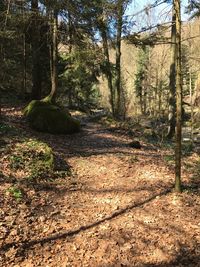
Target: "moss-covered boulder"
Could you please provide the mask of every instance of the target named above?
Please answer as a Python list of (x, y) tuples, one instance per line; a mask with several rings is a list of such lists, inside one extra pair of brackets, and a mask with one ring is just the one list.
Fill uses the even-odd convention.
[(27, 118), (29, 122), (31, 127), (36, 130), (43, 132), (46, 132), (56, 134), (71, 134), (80, 131), (80, 122), (77, 120), (71, 117), (70, 114), (61, 109), (61, 108), (46, 101), (40, 100), (34, 100), (29, 103), (29, 104), (24, 110), (24, 114)]

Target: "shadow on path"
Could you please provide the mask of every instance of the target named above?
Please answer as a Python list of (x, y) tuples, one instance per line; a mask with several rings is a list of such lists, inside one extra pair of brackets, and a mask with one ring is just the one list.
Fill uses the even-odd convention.
[(159, 194), (154, 195), (145, 200), (144, 201), (128, 205), (124, 208), (119, 210), (108, 216), (100, 220), (93, 223), (89, 224), (88, 225), (79, 227), (78, 229), (52, 235), (51, 236), (40, 239), (30, 240), (32, 241), (25, 240), (19, 243), (15, 242), (9, 243), (1, 247), (1, 250), (7, 250), (14, 246), (15, 248), (19, 248), (23, 250), (29, 249), (33, 246), (37, 244), (44, 244), (55, 240), (62, 239), (76, 235), (82, 232), (97, 226), (105, 222), (113, 219), (128, 212), (129, 211), (135, 208), (140, 207), (152, 201), (158, 197), (165, 195), (171, 192), (172, 188), (167, 188), (169, 189), (165, 190)]

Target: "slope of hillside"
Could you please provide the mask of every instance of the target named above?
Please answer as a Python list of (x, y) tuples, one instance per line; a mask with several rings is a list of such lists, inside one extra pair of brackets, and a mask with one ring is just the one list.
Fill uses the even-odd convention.
[[(159, 82), (162, 82), (165, 86), (164, 90), (161, 94), (161, 105), (163, 109), (167, 108), (169, 73), (171, 59), (170, 48), (170, 44), (163, 44), (161, 45), (155, 45), (154, 47), (150, 47), (149, 52), (149, 63), (147, 75), (148, 75), (147, 96), (150, 106), (158, 102), (155, 94), (158, 87)], [(183, 74), (188, 76), (184, 80), (184, 95), (189, 94), (189, 85), (188, 78), (190, 74), (192, 78), (192, 90), (195, 95), (198, 90), (198, 83), (194, 83), (200, 71), (200, 50), (199, 46), (200, 38), (200, 19), (195, 20), (190, 22), (184, 23), (182, 28), (183, 62)], [(139, 48), (122, 40), (122, 65), (123, 87), (126, 90), (128, 98), (128, 114), (136, 114), (140, 112), (140, 109), (134, 86), (135, 74), (137, 73), (138, 57)], [(100, 82), (100, 90), (102, 97), (102, 105), (108, 108), (110, 107), (109, 102), (109, 91), (105, 77), (101, 77)], [(115, 52), (113, 48), (110, 51), (111, 62), (115, 63)], [(166, 36), (170, 36), (170, 31), (166, 32)], [(153, 90), (157, 87), (157, 89)]]

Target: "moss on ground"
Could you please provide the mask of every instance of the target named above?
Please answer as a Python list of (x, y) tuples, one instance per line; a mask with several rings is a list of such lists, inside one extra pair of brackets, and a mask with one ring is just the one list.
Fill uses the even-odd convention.
[(21, 143), (17, 143), (9, 158), (10, 166), (10, 168), (14, 171), (21, 171), (22, 175), (27, 178), (47, 178), (53, 174), (54, 168), (54, 158), (52, 150), (48, 145), (42, 142), (35, 140), (29, 140)]
[(24, 110), (24, 114), (27, 118), (32, 128), (38, 131), (50, 133), (55, 134), (70, 134), (75, 133), (80, 131), (80, 122), (72, 117), (59, 107), (48, 102), (44, 100), (32, 100)]

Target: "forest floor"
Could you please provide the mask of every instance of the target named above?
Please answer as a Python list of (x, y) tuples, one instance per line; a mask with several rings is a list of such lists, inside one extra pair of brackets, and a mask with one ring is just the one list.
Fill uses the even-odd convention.
[[(142, 146), (140, 150), (132, 148), (128, 144), (135, 138), (130, 136), (124, 131), (117, 131), (113, 128), (90, 121), (83, 126), (81, 132), (73, 135), (53, 135), (40, 133), (30, 130), (23, 118), (19, 107), (4, 106), (2, 112), (4, 122), (18, 130), (18, 135), (1, 136), (1, 155), (0, 164), (3, 171), (0, 180), (0, 266), (31, 267), (37, 266), (46, 267), (82, 267), (148, 266), (200, 266), (200, 212), (199, 175), (192, 164), (200, 159), (198, 153), (191, 153), (184, 157), (183, 170), (184, 190), (182, 194), (173, 193), (174, 177), (174, 164), (169, 160), (173, 152), (171, 147), (148, 142), (141, 138), (143, 134), (142, 131), (137, 135)], [(47, 143), (71, 168), (71, 175), (53, 180), (38, 181), (34, 183), (25, 182), (5, 175), (6, 171), (7, 146), (13, 147), (24, 138), (24, 136), (37, 139)], [(19, 186), (23, 192), (23, 197), (19, 199), (7, 193), (13, 185)]]

